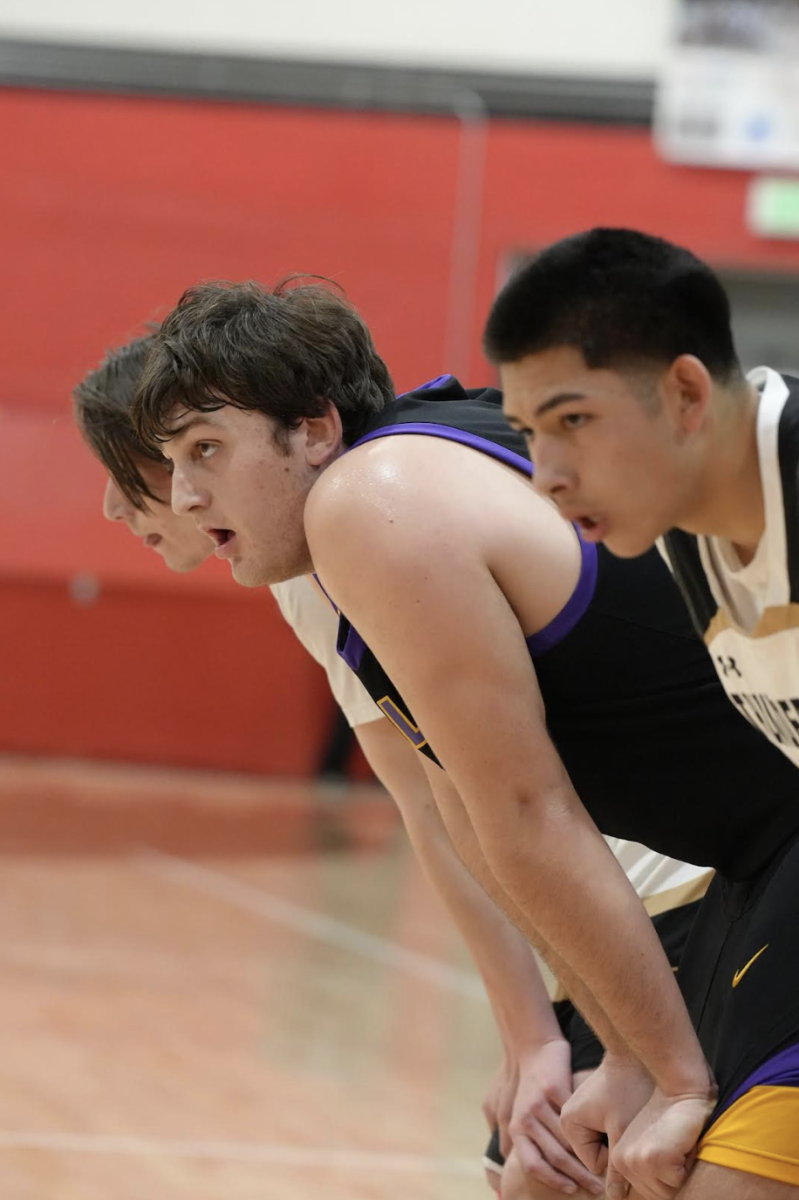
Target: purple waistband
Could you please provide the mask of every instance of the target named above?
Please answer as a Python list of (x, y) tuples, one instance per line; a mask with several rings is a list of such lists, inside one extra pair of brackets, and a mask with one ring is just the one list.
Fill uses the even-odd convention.
[(794, 1044), (773, 1056), (759, 1067), (740, 1085), (714, 1114), (714, 1122), (738, 1100), (754, 1087), (761, 1086), (786, 1086), (799, 1087), (799, 1044)]

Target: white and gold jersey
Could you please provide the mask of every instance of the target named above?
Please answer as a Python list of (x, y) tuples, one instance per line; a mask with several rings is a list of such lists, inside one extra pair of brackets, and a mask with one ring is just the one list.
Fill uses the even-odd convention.
[(302, 576), (270, 587), (283, 616), (307, 651), (325, 670), (332, 693), (351, 728), (380, 719), (383, 715), (362, 684), (337, 653), (338, 616), (316, 586), (311, 576)]
[(729, 541), (671, 530), (660, 546), (686, 599), (695, 624), (708, 647), (720, 679), (730, 699), (739, 711), (799, 767), (799, 381), (761, 366), (747, 377), (761, 392), (756, 426), (765, 511), (765, 529), (752, 563), (742, 565)]

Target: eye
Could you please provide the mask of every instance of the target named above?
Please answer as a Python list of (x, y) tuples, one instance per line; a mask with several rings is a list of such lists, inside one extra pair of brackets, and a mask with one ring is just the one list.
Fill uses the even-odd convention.
[(561, 424), (564, 429), (568, 431), (572, 431), (580, 428), (590, 420), (589, 414), (584, 413), (572, 413), (561, 416)]
[(195, 444), (195, 451), (198, 457), (203, 460), (210, 458), (218, 448), (218, 444), (213, 442), (200, 441)]

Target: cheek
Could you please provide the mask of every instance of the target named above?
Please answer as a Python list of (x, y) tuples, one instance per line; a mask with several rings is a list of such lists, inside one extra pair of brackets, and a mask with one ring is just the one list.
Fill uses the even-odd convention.
[(159, 511), (159, 526), (158, 530), (162, 535), (182, 544), (191, 543), (199, 534), (193, 519), (175, 514), (171, 508), (165, 507)]

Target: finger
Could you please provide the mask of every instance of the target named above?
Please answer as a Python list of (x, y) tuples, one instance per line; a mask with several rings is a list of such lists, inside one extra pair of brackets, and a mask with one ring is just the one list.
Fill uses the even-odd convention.
[(561, 1118), (559, 1110), (551, 1105), (547, 1105), (538, 1115), (538, 1120), (561, 1145), (571, 1154), (572, 1148)]
[(567, 1177), (584, 1190), (595, 1195), (604, 1195), (604, 1180), (589, 1172), (569, 1148), (565, 1148), (549, 1131), (541, 1127), (535, 1140), (535, 1144), (547, 1163), (561, 1174)]
[(589, 1171), (595, 1175), (604, 1175), (608, 1164), (608, 1149), (603, 1143), (603, 1136), (601, 1132), (572, 1122), (567, 1123), (563, 1122), (563, 1127), (569, 1145), (575, 1155)]
[(626, 1200), (630, 1192), (630, 1184), (610, 1162), (608, 1162), (606, 1177), (606, 1190), (607, 1200)]
[(513, 1143), (509, 1128), (509, 1121), (502, 1121), (499, 1126), (499, 1134), (500, 1150), (503, 1158), (507, 1159), (513, 1146)]
[(526, 1177), (535, 1180), (548, 1188), (561, 1194), (572, 1195), (577, 1191), (577, 1185), (571, 1178), (557, 1170), (546, 1160), (537, 1146), (527, 1139), (517, 1139), (514, 1143), (514, 1147), (519, 1163), (523, 1170)]
[[(650, 1175), (643, 1175), (638, 1171), (633, 1171), (625, 1168), (625, 1175), (620, 1177), (628, 1188), (627, 1196), (631, 1188), (636, 1200), (669, 1200), (675, 1195), (675, 1189), (665, 1184), (660, 1180)], [(618, 1200), (622, 1200), (623, 1194), (619, 1191)], [(612, 1198), (608, 1190), (608, 1197), (612, 1200), (616, 1200), (615, 1196)]]

